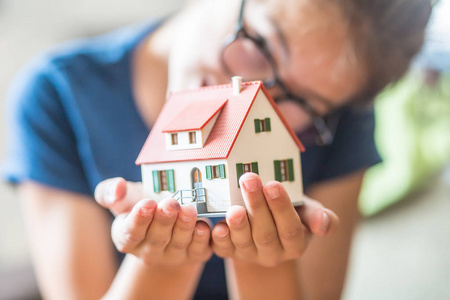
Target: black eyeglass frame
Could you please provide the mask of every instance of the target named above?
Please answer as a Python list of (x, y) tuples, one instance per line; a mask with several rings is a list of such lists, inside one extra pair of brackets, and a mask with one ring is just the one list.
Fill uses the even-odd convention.
[(269, 80), (262, 80), (263, 84), (268, 88), (277, 86), (284, 96), (280, 99), (288, 99), (298, 103), (313, 120), (313, 125), (318, 134), (315, 143), (320, 146), (329, 145), (333, 142), (334, 136), (334, 129), (333, 131), (329, 128), (325, 119), (303, 98), (296, 95), (289, 91), (289, 90), (280, 78), (277, 65), (266, 44), (266, 40), (260, 35), (252, 36), (246, 31), (243, 21), (243, 16), (245, 4), (245, 0), (242, 0), (239, 15), (237, 27), (234, 33), (227, 37), (222, 48), (221, 62), (224, 69), (229, 75), (240, 75), (238, 74), (233, 74), (226, 63), (224, 53), (227, 47), (240, 38), (245, 38), (253, 42), (265, 57), (269, 63), (273, 73), (273, 78)]

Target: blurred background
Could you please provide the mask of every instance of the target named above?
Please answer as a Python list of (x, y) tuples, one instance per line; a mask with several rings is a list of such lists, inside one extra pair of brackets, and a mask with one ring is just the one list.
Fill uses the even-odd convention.
[[(343, 299), (450, 299), (450, 72), (450, 0), (441, 0), (435, 8), (425, 47), (414, 63), (409, 73), (400, 83), (384, 92), (376, 101), (377, 123), (377, 145), (384, 160), (383, 164), (374, 167), (367, 174), (361, 196), (361, 210), (365, 217), (356, 234), (348, 282)], [(184, 0), (37, 0), (0, 0), (0, 112), (3, 116), (5, 94), (12, 77), (33, 56), (52, 45), (70, 39), (98, 34), (131, 23), (166, 15), (179, 9), (183, 4)], [(12, 189), (0, 182), (0, 299), (39, 299), (37, 288), (33, 275), (18, 203)], [(0, 121), (0, 159), (4, 156), (5, 123)]]

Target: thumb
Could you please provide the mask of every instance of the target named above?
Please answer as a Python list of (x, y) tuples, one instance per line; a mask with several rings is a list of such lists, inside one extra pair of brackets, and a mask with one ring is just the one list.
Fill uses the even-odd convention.
[(141, 182), (128, 182), (123, 178), (117, 177), (104, 180), (98, 184), (95, 190), (95, 200), (102, 206), (110, 210), (115, 215), (130, 212), (134, 205), (143, 198), (143, 188)]
[(296, 207), (296, 209), (301, 219), (303, 224), (314, 234), (321, 236), (325, 236), (333, 233), (337, 228), (339, 223), (339, 219), (337, 215), (332, 211), (324, 207), (321, 203), (317, 201), (304, 196), (304, 204), (300, 206)]

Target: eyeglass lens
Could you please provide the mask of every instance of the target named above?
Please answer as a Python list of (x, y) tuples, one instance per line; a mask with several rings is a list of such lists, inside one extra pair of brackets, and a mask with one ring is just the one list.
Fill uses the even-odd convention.
[(238, 74), (243, 77), (243, 79), (247, 81), (252, 80), (260, 80), (264, 81), (273, 79), (275, 75), (273, 68), (267, 58), (257, 46), (254, 41), (247, 38), (237, 38), (224, 49), (223, 54), (223, 62), (231, 74)]

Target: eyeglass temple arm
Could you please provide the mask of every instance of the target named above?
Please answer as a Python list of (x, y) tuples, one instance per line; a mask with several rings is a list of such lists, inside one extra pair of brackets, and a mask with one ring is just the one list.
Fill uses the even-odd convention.
[(243, 15), (245, 4), (245, 0), (242, 0), (240, 9), (238, 22), (237, 26), (237, 30), (235, 31), (238, 31), (243, 28)]

